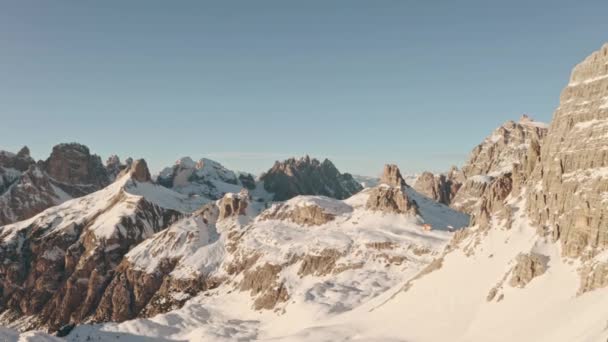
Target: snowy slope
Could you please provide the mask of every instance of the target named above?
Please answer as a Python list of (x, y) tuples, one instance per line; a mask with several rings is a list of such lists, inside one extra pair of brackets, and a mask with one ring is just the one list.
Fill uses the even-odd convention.
[[(253, 340), (294, 333), (306, 327), (319, 324), (328, 318), (337, 317), (382, 296), (417, 273), (442, 253), (453, 234), (444, 230), (423, 231), (424, 215), (434, 214), (443, 223), (459, 227), (468, 223), (467, 217), (444, 206), (420, 200), (422, 217), (417, 217), (368, 211), (365, 206), (370, 191), (365, 190), (344, 201), (319, 196), (298, 196), (286, 202), (276, 204), (257, 215), (261, 207), (253, 207), (243, 216), (212, 221), (201, 212), (182, 220), (139, 245), (127, 255), (127, 259), (140, 271), (155, 272), (163, 259), (170, 258), (180, 260), (169, 276), (176, 279), (209, 278), (229, 278), (217, 288), (203, 292), (186, 303), (182, 308), (146, 319), (137, 319), (117, 324), (85, 325), (77, 327), (69, 338), (76, 341), (85, 336), (126, 340), (139, 336), (194, 340)], [(309, 225), (296, 224), (298, 208), (318, 208), (331, 217), (327, 222)], [(267, 305), (266, 294), (276, 291), (276, 286), (282, 288), (287, 295), (287, 300), (272, 300), (272, 309), (256, 307), (261, 303)], [(252, 276), (258, 277), (258, 283), (265, 284), (263, 276), (269, 269), (273, 271), (268, 288), (261, 285), (259, 291), (243, 287)]]

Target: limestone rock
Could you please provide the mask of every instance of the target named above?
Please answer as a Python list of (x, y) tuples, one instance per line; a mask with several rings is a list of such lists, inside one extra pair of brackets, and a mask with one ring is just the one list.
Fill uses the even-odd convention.
[(66, 144), (60, 144), (55, 146), (49, 158), (44, 162), (45, 170), (51, 178), (59, 182), (67, 184), (91, 184), (98, 188), (108, 185), (110, 181), (106, 170), (101, 161), (99, 156), (90, 154), (89, 150), (86, 146), (75, 143), (70, 143)]
[(455, 179), (459, 174), (457, 169), (452, 168), (447, 175), (442, 174), (436, 175), (430, 172), (423, 172), (417, 179), (414, 185), (414, 189), (418, 192), (440, 203), (449, 205), (460, 188), (462, 184), (459, 180)]
[(138, 160), (137, 160), (131, 165), (130, 170), (133, 179), (134, 179), (140, 182), (150, 182), (151, 178), (150, 173), (148, 169), (147, 164), (144, 159), (140, 159)]
[(406, 185), (405, 181), (403, 178), (397, 165), (393, 164), (386, 164), (384, 167), (383, 173), (380, 180), (380, 183), (395, 187), (400, 187)]
[(547, 268), (548, 257), (534, 253), (530, 253), (528, 254), (521, 254), (516, 257), (516, 264), (512, 270), (511, 277), (509, 284), (514, 287), (518, 287), (523, 288), (534, 278), (544, 274)]
[(248, 206), (249, 198), (248, 190), (244, 189), (239, 194), (235, 194), (231, 193), (225, 195), (219, 202), (219, 219), (225, 219), (231, 217), (236, 217), (246, 215), (246, 211)]
[(320, 162), (316, 159), (306, 156), (299, 159), (291, 158), (282, 162), (276, 162), (272, 168), (260, 177), (260, 180), (264, 182), (264, 186), (266, 190), (274, 194), (274, 199), (278, 201), (284, 201), (299, 195), (320, 195), (340, 199), (347, 198), (363, 189), (362, 186), (348, 173), (341, 174), (329, 159)]
[(528, 213), (535, 223), (553, 233), (554, 238), (561, 240), (564, 256), (579, 256), (587, 249), (598, 251), (608, 248), (608, 149), (608, 70), (605, 66), (608, 62), (608, 43), (599, 50), (595, 52), (574, 68), (568, 85), (561, 93), (560, 104), (556, 111), (548, 133), (541, 147), (540, 160), (529, 180), (530, 190), (528, 196)]
[(412, 200), (410, 200), (405, 191), (399, 187), (385, 187), (379, 186), (370, 191), (369, 197), (366, 203), (366, 209), (374, 211), (379, 211), (389, 213), (419, 215), (418, 208), (416, 202)]
[(498, 128), (472, 151), (468, 161), (462, 168), (462, 184), (450, 204), (454, 209), (473, 214), (480, 209), (481, 201), (487, 188), (496, 178), (506, 174), (514, 174), (513, 178), (517, 181), (515, 187), (518, 191), (527, 179), (525, 169), (529, 174), (534, 167), (539, 157), (533, 153), (538, 150), (548, 132), (548, 125), (535, 121), (525, 114), (518, 122), (508, 121)]

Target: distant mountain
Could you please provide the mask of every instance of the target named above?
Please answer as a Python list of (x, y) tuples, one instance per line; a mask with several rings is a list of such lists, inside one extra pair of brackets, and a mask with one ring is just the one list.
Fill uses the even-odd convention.
[(73, 143), (56, 145), (47, 160), (35, 163), (29, 154), (29, 150), (25, 146), (17, 155), (4, 151), (0, 151), (0, 225), (6, 224), (29, 218), (47, 208), (64, 202), (69, 199), (85, 195), (107, 186), (111, 181), (109, 176), (99, 157), (91, 154), (86, 146)]
[(299, 195), (321, 195), (339, 199), (347, 198), (363, 189), (363, 187), (348, 173), (341, 174), (333, 163), (327, 159), (322, 162), (316, 159), (306, 156), (299, 159), (291, 158), (281, 162), (277, 161), (272, 168), (263, 174), (260, 179), (263, 183), (265, 189), (269, 192), (274, 194), (274, 199), (280, 201), (286, 200)]
[(163, 169), (157, 177), (156, 180), (159, 184), (182, 194), (189, 196), (200, 205), (202, 205), (221, 198), (227, 193), (237, 193), (244, 188), (249, 190), (254, 195), (263, 199), (270, 197), (262, 188), (259, 188), (253, 175), (246, 173), (237, 173), (226, 168), (218, 162), (204, 158), (196, 162), (189, 157), (183, 157), (176, 162), (173, 166)]

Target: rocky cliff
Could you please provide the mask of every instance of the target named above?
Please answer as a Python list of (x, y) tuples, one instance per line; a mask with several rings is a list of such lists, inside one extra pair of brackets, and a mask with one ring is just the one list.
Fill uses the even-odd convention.
[(447, 174), (442, 174), (436, 175), (430, 172), (424, 172), (418, 176), (413, 186), (416, 191), (440, 203), (450, 205), (457, 192), (458, 192), (464, 181), (464, 175), (461, 170), (453, 166)]
[(299, 159), (292, 158), (281, 162), (276, 162), (272, 168), (261, 176), (260, 180), (264, 182), (264, 188), (269, 192), (274, 194), (274, 199), (280, 201), (286, 200), (294, 197), (298, 195), (321, 195), (339, 199), (344, 199), (362, 190), (362, 186), (348, 173), (341, 174), (329, 159), (320, 162), (316, 159), (306, 156)]
[(535, 121), (525, 115), (517, 122), (509, 121), (498, 128), (471, 152), (469, 159), (462, 168), (461, 178), (464, 180), (450, 203), (453, 208), (469, 213), (473, 213), (478, 210), (485, 192), (495, 179), (507, 175), (513, 174), (514, 170), (521, 170), (523, 164), (526, 164), (531, 149), (542, 144), (547, 133), (548, 125)]
[(533, 220), (556, 239), (560, 239), (566, 256), (594, 255), (608, 246), (608, 134), (608, 43), (595, 52), (574, 68), (568, 84), (561, 94), (559, 106), (555, 112), (548, 134), (541, 148), (540, 161), (533, 173), (529, 184), (528, 211)]

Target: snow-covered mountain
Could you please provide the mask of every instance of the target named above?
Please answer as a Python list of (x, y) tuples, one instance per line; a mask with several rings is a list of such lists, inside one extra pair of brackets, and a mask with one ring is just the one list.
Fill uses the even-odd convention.
[[(463, 170), (453, 170), (455, 181), (460, 173), (464, 184), (450, 203), (462, 204), (472, 218), (410, 188), (395, 165), (386, 165), (378, 184), (347, 196), (344, 185), (326, 190), (337, 198), (298, 193), (317, 189), (330, 178), (316, 167), (307, 172), (313, 161), (288, 162), (277, 166), (271, 188), (286, 200), (273, 203), (258, 199), (244, 186), (224, 194), (200, 207), (198, 198), (152, 183), (144, 161), (136, 162), (118, 176), (117, 181), (102, 190), (49, 209), (28, 220), (0, 227), (0, 323), (19, 329), (37, 328), (55, 330), (65, 323), (79, 323), (60, 329), (70, 341), (94, 340), (289, 341), (499, 341), (604, 342), (608, 337), (608, 230), (606, 206), (608, 156), (606, 152), (608, 109), (608, 44), (575, 68), (550, 127), (525, 118), (503, 125), (474, 150)], [(39, 332), (17, 333), (2, 327), (0, 337), (8, 339), (54, 339)], [(171, 170), (171, 188), (178, 184), (189, 186), (197, 167), (181, 181), (182, 166)], [(236, 174), (217, 168), (212, 177), (233, 184)], [(335, 170), (330, 179), (351, 181)], [(437, 190), (435, 179), (428, 178), (426, 189)]]
[(168, 167), (162, 170), (156, 178), (158, 184), (190, 197), (192, 201), (202, 205), (221, 198), (227, 193), (238, 193), (241, 189), (245, 188), (263, 200), (268, 200), (271, 196), (264, 191), (263, 187), (259, 187), (253, 175), (246, 173), (239, 173), (232, 171), (215, 161), (204, 158), (196, 162), (189, 157), (183, 157), (176, 162), (172, 167)]

